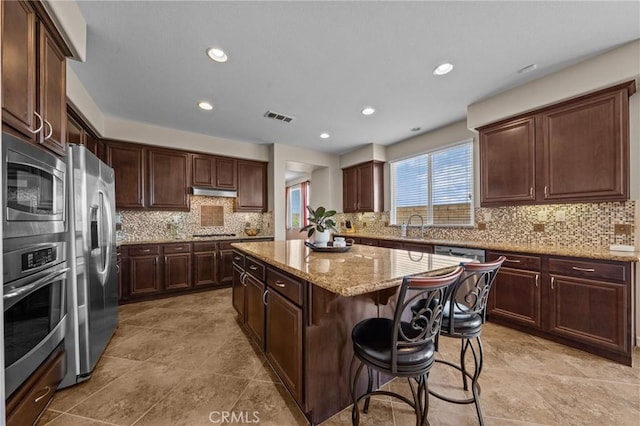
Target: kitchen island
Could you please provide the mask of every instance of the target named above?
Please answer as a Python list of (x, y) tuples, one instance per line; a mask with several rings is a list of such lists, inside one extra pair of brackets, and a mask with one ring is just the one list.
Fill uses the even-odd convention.
[[(241, 322), (249, 335), (261, 349), (311, 424), (318, 424), (351, 404), (348, 377), (352, 354), (351, 329), (362, 319), (374, 317), (393, 317), (396, 291), (404, 276), (429, 276), (446, 274), (466, 259), (354, 244), (346, 253), (325, 253), (313, 252), (300, 240), (289, 241), (232, 243), (234, 268), (233, 287), (233, 303)], [(383, 384), (389, 378), (375, 377), (375, 387)], [(360, 385), (364, 389), (367, 380), (363, 377)]]

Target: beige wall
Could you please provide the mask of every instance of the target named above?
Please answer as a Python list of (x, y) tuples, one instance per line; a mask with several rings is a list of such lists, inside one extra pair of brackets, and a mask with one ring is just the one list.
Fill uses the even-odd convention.
[(344, 168), (365, 162), (374, 160), (379, 161), (386, 161), (386, 147), (384, 146), (373, 144), (369, 144), (348, 153), (346, 153), (340, 156), (340, 167)]
[(69, 46), (75, 58), (81, 61), (86, 61), (86, 43), (87, 25), (82, 13), (75, 0), (54, 1), (46, 0), (43, 3), (58, 30)]

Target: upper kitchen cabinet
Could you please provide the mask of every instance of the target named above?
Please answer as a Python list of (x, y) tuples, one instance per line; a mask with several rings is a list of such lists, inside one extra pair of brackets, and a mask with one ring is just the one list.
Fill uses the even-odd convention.
[(196, 186), (220, 189), (229, 189), (236, 190), (237, 186), (236, 175), (236, 160), (231, 158), (218, 157), (207, 155), (197, 154), (193, 154), (192, 159), (192, 184)]
[(145, 149), (140, 145), (116, 142), (109, 141), (106, 145), (106, 156), (107, 164), (114, 169), (115, 177), (115, 189), (116, 209), (141, 209), (145, 207), (144, 191), (146, 167), (145, 156)]
[(267, 163), (252, 161), (237, 160), (237, 195), (235, 207), (235, 211), (246, 212), (265, 212), (267, 208)]
[(629, 199), (629, 118), (628, 99), (635, 91), (635, 82), (631, 81), (501, 122), (480, 128), (480, 143), (481, 205), (486, 206), (543, 203), (611, 201), (623, 201)]
[(45, 11), (40, 2), (11, 1), (2, 3), (3, 12), (2, 19), (2, 46), (3, 124), (25, 139), (43, 146), (60, 155), (65, 155), (66, 133), (66, 59), (71, 53)]
[(189, 199), (188, 190), (191, 185), (189, 178), (191, 174), (189, 153), (183, 151), (179, 151), (150, 148), (147, 153), (148, 157), (148, 203), (147, 207), (151, 209), (168, 210), (184, 210), (188, 211), (190, 206)]
[(105, 161), (104, 145), (93, 133), (89, 126), (85, 123), (78, 113), (69, 105), (67, 107), (67, 130), (66, 139), (68, 144), (73, 144), (84, 145), (91, 152), (99, 158)]
[(535, 118), (525, 118), (490, 127), (483, 130), (480, 135), (480, 156), (482, 175), (481, 200), (483, 204), (494, 203), (505, 203), (517, 201), (535, 201)]
[(378, 212), (383, 211), (384, 206), (383, 189), (383, 163), (376, 161), (371, 161), (360, 164), (343, 169), (343, 210), (345, 213), (366, 212)]

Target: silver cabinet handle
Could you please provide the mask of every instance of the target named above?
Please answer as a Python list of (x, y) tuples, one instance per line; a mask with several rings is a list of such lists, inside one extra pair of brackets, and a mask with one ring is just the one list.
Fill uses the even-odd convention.
[(43, 394), (39, 396), (34, 399), (34, 402), (37, 403), (48, 395), (51, 390), (52, 389), (48, 386), (47, 386), (43, 389), (44, 393)]
[(119, 274), (120, 270), (120, 265), (118, 264), (116, 264), (116, 270)]
[(551, 277), (551, 290), (554, 290), (554, 287), (555, 277)]
[(536, 274), (535, 279), (535, 287), (538, 288), (539, 286), (539, 279), (540, 275), (538, 274)]
[(148, 253), (152, 250), (148, 249), (143, 249), (145, 250), (140, 250), (141, 253)]
[(533, 197), (533, 191), (534, 191), (533, 187), (530, 187), (530, 197)]
[(254, 265), (250, 265), (249, 268), (250, 269), (253, 271), (256, 271), (258, 268)]
[(279, 281), (279, 280), (275, 282), (275, 285), (279, 287), (284, 288), (285, 286), (285, 282), (281, 281)]
[(544, 197), (547, 198), (548, 196), (548, 186), (545, 186), (544, 189)]
[(53, 130), (52, 125), (46, 120), (44, 120), (45, 124), (49, 127), (49, 131), (47, 135), (43, 138), (46, 140), (48, 139), (52, 136)]
[(34, 111), (34, 115), (39, 119), (40, 123), (40, 124), (36, 130), (32, 130), (28, 129), (27, 130), (32, 133), (35, 134), (41, 131), (44, 125), (43, 119), (42, 119), (41, 115)]
[(518, 260), (506, 258), (505, 260), (506, 262), (515, 263), (521, 263), (521, 260)]
[(263, 294), (263, 303), (266, 307), (267, 306), (267, 302), (266, 298), (269, 291), (268, 290), (264, 290), (266, 291)]
[(181, 251), (185, 248), (181, 247), (178, 247), (174, 249), (177, 251)]
[(576, 266), (572, 267), (573, 270), (585, 272), (595, 272), (595, 269), (591, 268), (585, 268), (575, 267)]
[(241, 257), (237, 256), (234, 256), (234, 260), (238, 261), (242, 258)]
[(246, 287), (246, 273), (244, 272), (242, 272), (240, 276), (240, 281), (242, 285)]

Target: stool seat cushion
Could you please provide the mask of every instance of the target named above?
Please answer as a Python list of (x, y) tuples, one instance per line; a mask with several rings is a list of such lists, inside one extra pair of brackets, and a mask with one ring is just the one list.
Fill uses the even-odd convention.
[[(355, 326), (352, 332), (352, 338), (356, 355), (375, 365), (380, 369), (390, 371), (391, 365), (393, 321), (385, 318), (370, 318), (362, 321)], [(399, 348), (397, 352), (397, 366), (399, 372), (410, 372), (416, 370), (421, 370), (433, 363), (435, 350), (433, 342), (429, 341), (416, 346), (404, 347)], [(413, 329), (409, 323), (402, 322), (401, 326), (406, 336), (410, 338), (417, 336), (421, 332)], [(398, 338), (399, 343), (402, 338)]]

